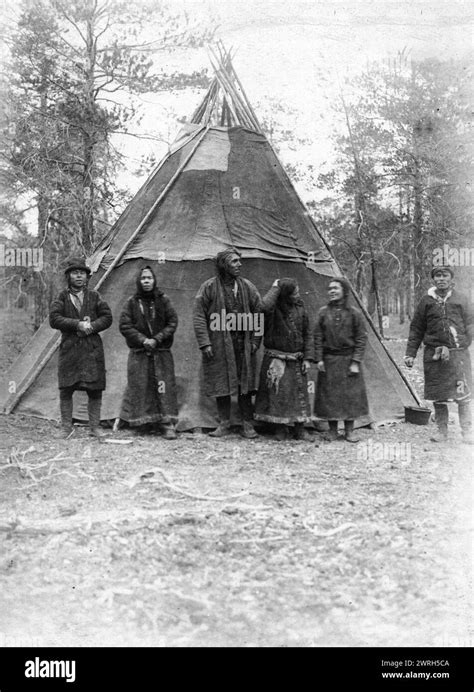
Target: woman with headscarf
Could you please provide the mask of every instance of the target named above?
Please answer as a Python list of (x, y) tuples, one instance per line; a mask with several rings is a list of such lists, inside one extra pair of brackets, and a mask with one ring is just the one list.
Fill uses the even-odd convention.
[(287, 440), (292, 426), (294, 439), (309, 441), (313, 439), (304, 428), (304, 423), (311, 423), (311, 417), (307, 383), (307, 372), (313, 359), (313, 347), (307, 312), (299, 293), (299, 288), (295, 279), (284, 278), (276, 280), (262, 300), (265, 317), (264, 336), (264, 355), (261, 368), (259, 388), (256, 399), (255, 412), (255, 419), (277, 425), (275, 436), (278, 440)]
[(112, 325), (112, 312), (99, 293), (88, 288), (88, 282), (91, 271), (82, 257), (71, 257), (67, 262), (65, 270), (67, 286), (52, 303), (49, 317), (50, 327), (62, 331), (58, 362), (58, 380), (60, 395), (61, 435), (67, 438), (73, 433), (73, 391), (86, 391), (88, 396), (88, 415), (91, 435), (100, 439), (103, 435), (100, 424), (102, 393), (106, 386), (105, 356), (100, 333)]
[(314, 344), (318, 373), (314, 411), (316, 416), (329, 421), (329, 440), (336, 440), (338, 435), (337, 430), (339, 419), (344, 421), (345, 439), (350, 442), (359, 442), (353, 431), (354, 419), (368, 414), (368, 404), (361, 363), (364, 355), (367, 337), (360, 311), (348, 304), (350, 289), (348, 282), (341, 278), (331, 280), (328, 289), (329, 303), (319, 310), (314, 330)]
[(171, 348), (178, 321), (177, 315), (169, 299), (157, 285), (156, 277), (152, 268), (148, 264), (140, 270), (136, 280), (136, 294), (128, 299), (120, 315), (119, 328), (130, 349), (127, 367), (127, 388), (123, 398), (120, 418), (126, 421), (131, 427), (152, 424), (161, 431), (165, 439), (176, 439), (174, 424), (178, 415), (174, 366)]

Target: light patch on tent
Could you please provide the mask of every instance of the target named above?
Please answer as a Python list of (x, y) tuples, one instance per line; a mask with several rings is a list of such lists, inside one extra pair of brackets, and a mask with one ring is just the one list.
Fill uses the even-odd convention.
[(202, 130), (202, 126), (197, 124), (185, 123), (181, 129), (178, 133), (175, 139), (169, 148), (168, 156), (174, 153), (184, 146), (193, 136), (197, 130)]
[(184, 169), (184, 172), (192, 170), (211, 170), (228, 171), (228, 158), (230, 153), (231, 145), (229, 137), (227, 132), (213, 129), (209, 131)]
[(307, 262), (306, 265), (307, 268), (313, 271), (317, 274), (324, 275), (330, 277), (341, 276), (341, 272), (337, 267), (333, 261), (333, 263), (322, 261), (311, 263)]
[(98, 250), (92, 255), (88, 259), (87, 263), (93, 274), (98, 270), (101, 263), (107, 253), (109, 248), (108, 247), (102, 250)]

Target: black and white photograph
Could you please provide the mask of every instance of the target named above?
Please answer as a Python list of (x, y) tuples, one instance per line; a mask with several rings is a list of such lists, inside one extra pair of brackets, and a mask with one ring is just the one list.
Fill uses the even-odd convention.
[(451, 684), (454, 674), (449, 654), (473, 647), (472, 591), (473, 459), (471, 345), (474, 334), (473, 4), (463, 0), (294, 0), (3, 0), (1, 6), (0, 375), (0, 647), (30, 651), (20, 675), (26, 682), (49, 677), (77, 683), (73, 655), (54, 662), (53, 649), (293, 648), (319, 650), (424, 649), (424, 655), (379, 656), (377, 690), (396, 679)]

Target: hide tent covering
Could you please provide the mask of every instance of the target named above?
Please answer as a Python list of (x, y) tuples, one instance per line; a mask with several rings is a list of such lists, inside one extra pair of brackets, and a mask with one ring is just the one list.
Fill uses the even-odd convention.
[[(193, 302), (200, 284), (215, 273), (213, 258), (221, 250), (235, 246), (242, 254), (242, 275), (252, 281), (263, 296), (276, 278), (295, 277), (312, 321), (326, 300), (328, 282), (342, 273), (260, 127), (226, 54), (216, 60), (214, 78), (202, 103), (170, 149), (88, 260), (92, 271), (90, 287), (98, 290), (112, 309), (114, 320), (113, 326), (101, 334), (105, 351), (107, 374), (107, 388), (103, 396), (101, 419), (113, 420), (118, 417), (126, 382), (127, 345), (118, 328), (119, 316), (126, 299), (135, 292), (135, 280), (140, 267), (146, 263), (154, 267), (160, 287), (169, 297), (178, 314), (179, 322), (172, 350), (175, 363), (179, 413), (178, 430), (216, 426), (215, 402), (204, 395), (200, 356), (191, 321)], [(57, 385), (57, 350), (60, 334), (44, 322), (4, 378), (0, 393), (0, 404), (5, 413), (15, 412), (59, 420), (59, 399)], [(371, 415), (357, 421), (357, 425), (403, 418), (404, 407), (419, 404), (416, 395), (388, 353), (364, 310), (368, 338), (368, 344), (363, 364)], [(75, 396), (74, 418), (87, 421), (87, 395), (77, 392)], [(308, 376), (309, 383), (315, 382), (317, 374), (314, 366)], [(357, 296), (353, 293), (352, 302), (363, 311)]]

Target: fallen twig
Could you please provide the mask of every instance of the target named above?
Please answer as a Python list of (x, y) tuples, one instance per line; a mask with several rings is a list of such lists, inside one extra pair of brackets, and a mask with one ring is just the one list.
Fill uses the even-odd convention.
[(276, 540), (276, 541), (283, 540), (288, 537), (280, 535), (276, 535), (278, 536), (269, 537), (242, 539), (234, 539), (226, 541), (233, 544), (260, 543)]
[[(228, 501), (232, 498), (241, 497), (249, 493), (246, 491), (224, 496), (211, 496), (192, 493), (174, 484), (163, 470), (158, 468), (143, 471), (131, 481), (125, 481), (125, 485), (132, 488), (143, 478), (150, 478), (149, 483), (157, 483), (175, 492), (194, 499), (210, 501)], [(152, 477), (157, 473), (159, 473), (163, 476), (164, 481)]]
[(195, 597), (184, 594), (176, 590), (168, 589), (170, 590), (165, 590), (157, 589), (160, 593), (165, 594), (170, 594), (182, 600), (187, 601), (191, 603), (194, 603), (199, 606), (205, 608), (212, 608), (215, 606), (212, 602), (199, 599)]
[(303, 519), (303, 526), (315, 536), (318, 537), (330, 537), (348, 529), (356, 526), (356, 524), (352, 522), (348, 522), (341, 525), (340, 526), (325, 532), (319, 532), (314, 529), (307, 524), (306, 520)]
[(171, 490), (175, 492), (191, 498), (193, 499), (209, 501), (223, 501), (227, 502), (230, 498), (235, 497), (240, 497), (247, 494), (247, 492), (238, 493), (234, 495), (220, 496), (210, 496), (194, 494), (184, 490), (173, 484), (168, 483), (160, 481), (157, 479), (150, 482), (154, 483), (158, 483)]
[[(94, 515), (84, 516), (78, 514), (51, 520), (33, 521), (29, 522), (21, 517), (6, 518), (0, 519), (0, 532), (14, 532), (20, 534), (29, 534), (36, 535), (40, 534), (57, 533), (79, 530), (88, 533), (102, 533), (111, 530), (111, 524), (116, 523), (116, 531), (122, 533), (130, 533), (147, 528), (154, 529), (149, 524), (155, 520), (172, 516), (190, 516), (189, 510), (177, 511), (173, 509), (160, 509), (153, 511), (141, 512), (137, 511), (129, 515), (124, 515), (123, 511), (110, 512), (99, 512)], [(198, 516), (207, 516), (209, 513), (206, 508), (206, 512), (197, 513)], [(135, 526), (129, 522), (138, 522)]]
[[(65, 452), (60, 452), (57, 454), (52, 458), (48, 460), (48, 464), (50, 462), (60, 461), (58, 460), (65, 460), (62, 458)], [(67, 459), (72, 458), (70, 457), (66, 457)]]
[[(255, 505), (239, 503), (240, 504), (233, 504), (229, 506), (232, 508), (241, 511), (257, 511), (275, 509), (270, 505)], [(222, 511), (226, 510), (224, 508), (218, 511)]]
[(54, 474), (44, 476), (33, 483), (25, 486), (22, 486), (21, 489), (24, 490), (34, 487), (40, 483), (46, 480), (49, 480), (55, 477), (62, 475), (66, 475), (77, 480), (77, 476), (68, 472), (64, 470)]
[(4, 469), (12, 469), (17, 468), (16, 465), (15, 465), (10, 462), (1, 466), (0, 467), (0, 471)]
[(79, 475), (89, 478), (93, 480), (97, 480), (96, 477), (83, 471), (82, 469), (77, 469), (77, 473), (79, 473)]

